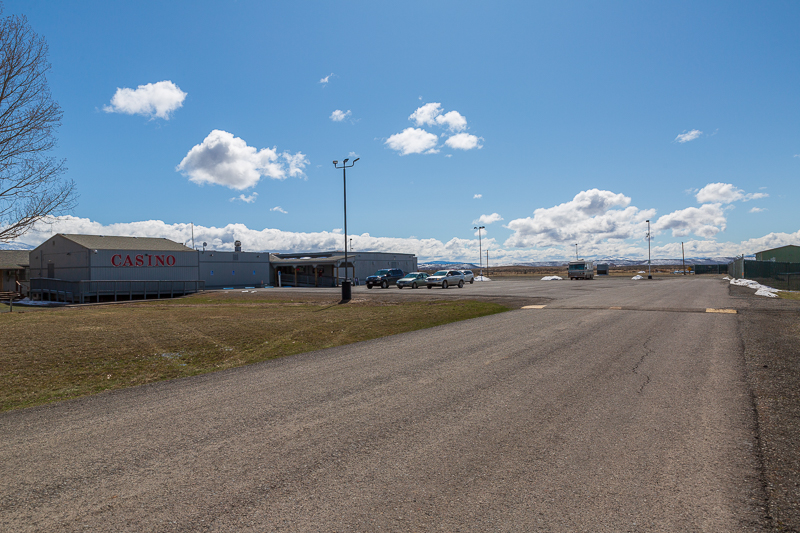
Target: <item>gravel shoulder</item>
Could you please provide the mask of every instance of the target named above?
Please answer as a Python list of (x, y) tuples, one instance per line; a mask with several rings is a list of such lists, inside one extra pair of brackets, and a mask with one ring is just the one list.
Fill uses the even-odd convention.
[(739, 333), (742, 340), (748, 381), (757, 415), (760, 452), (763, 465), (763, 483), (768, 501), (768, 517), (775, 531), (800, 532), (800, 399), (800, 303), (783, 301), (773, 307), (765, 305), (764, 298), (755, 296), (753, 290), (740, 287), (731, 287), (731, 297), (749, 303), (753, 308), (740, 312), (738, 323)]

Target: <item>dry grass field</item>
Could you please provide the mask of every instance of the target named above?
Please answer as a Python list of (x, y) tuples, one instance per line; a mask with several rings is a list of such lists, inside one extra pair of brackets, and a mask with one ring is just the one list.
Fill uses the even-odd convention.
[(24, 407), (163, 380), (195, 375), (293, 354), (346, 344), (505, 311), (505, 307), (491, 303), (467, 301), (434, 301), (398, 303), (375, 300), (354, 300), (347, 304), (313, 295), (276, 297), (275, 293), (228, 291), (197, 295), (181, 299), (45, 309), (15, 307), (13, 313), (8, 313), (8, 306), (0, 306), (0, 324), (3, 334), (0, 344), (0, 411)]

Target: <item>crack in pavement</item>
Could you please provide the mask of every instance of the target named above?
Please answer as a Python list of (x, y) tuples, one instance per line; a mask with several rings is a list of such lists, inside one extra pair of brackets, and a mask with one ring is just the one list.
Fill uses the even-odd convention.
[[(645, 352), (632, 368), (632, 373), (638, 375), (639, 373), (639, 368), (644, 361), (652, 352), (648, 345), (651, 339), (648, 337), (643, 344)], [(645, 380), (638, 389), (637, 394), (641, 394), (646, 386), (651, 382), (651, 378), (648, 374), (644, 374)]]

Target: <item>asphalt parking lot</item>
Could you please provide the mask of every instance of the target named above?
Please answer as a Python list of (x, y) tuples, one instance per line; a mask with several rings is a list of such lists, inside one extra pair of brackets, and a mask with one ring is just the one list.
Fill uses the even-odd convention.
[[(528, 280), (476, 283), (460, 289), (353, 289), (353, 298), (477, 298), (506, 302), (514, 311), (216, 373), (156, 384), (0, 415), (0, 530), (19, 531), (764, 531), (797, 527), (791, 506), (798, 480), (791, 422), (795, 403), (778, 401), (797, 381), (774, 384), (770, 364), (784, 375), (797, 370), (786, 361), (796, 357), (797, 302), (752, 297), (752, 291), (711, 278), (609, 279), (545, 282)], [(340, 291), (336, 289), (263, 289), (286, 291)]]

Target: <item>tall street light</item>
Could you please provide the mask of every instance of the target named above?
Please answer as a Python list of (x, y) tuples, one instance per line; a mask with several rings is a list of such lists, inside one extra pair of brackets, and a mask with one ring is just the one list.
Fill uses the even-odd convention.
[(477, 226), (473, 228), (473, 229), (477, 230), (479, 235), (479, 264), (480, 274), (481, 278), (483, 278), (482, 269), (482, 257), (481, 236), (481, 230), (486, 228), (484, 227), (486, 226)]
[(647, 237), (648, 243), (648, 279), (652, 279), (651, 270), (651, 247), (650, 243), (651, 239), (650, 224), (650, 220), (646, 220), (646, 221), (648, 225)]
[(343, 160), (341, 167), (336, 159), (333, 162), (335, 168), (344, 170), (343, 171), (344, 215), (344, 234), (345, 240), (344, 244), (345, 250), (345, 278), (342, 284), (342, 300), (347, 301), (351, 300), (351, 283), (348, 274), (348, 256), (347, 252), (348, 248), (347, 225), (346, 208), (346, 168), (351, 168), (361, 158), (357, 158), (349, 165), (347, 165), (349, 158)]
[(576, 251), (576, 261), (580, 260), (579, 259), (578, 252), (578, 243), (575, 243)]

